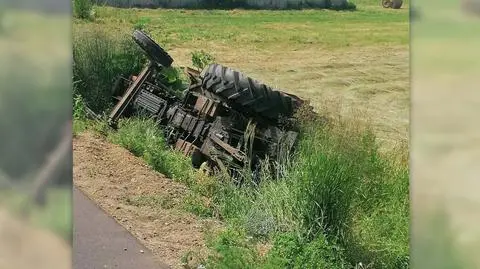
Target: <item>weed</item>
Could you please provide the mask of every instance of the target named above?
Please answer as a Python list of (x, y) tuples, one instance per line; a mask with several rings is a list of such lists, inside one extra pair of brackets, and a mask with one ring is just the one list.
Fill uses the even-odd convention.
[(103, 114), (101, 120), (93, 121), (91, 124), (92, 129), (98, 133), (104, 136), (109, 136), (107, 135), (111, 132), (111, 128), (108, 124), (107, 115)]
[(348, 264), (345, 260), (343, 250), (334, 243), (329, 242), (324, 234), (320, 234), (310, 242), (306, 241), (304, 236), (294, 233), (286, 233), (278, 236), (277, 237), (274, 242), (274, 246), (267, 256), (266, 263), (269, 268), (313, 268), (327, 268), (338, 269), (349, 268)]
[(208, 258), (206, 267), (209, 268), (255, 268), (258, 263), (258, 256), (251, 242), (243, 231), (230, 227), (219, 235), (214, 241), (210, 243), (216, 252)]
[[(144, 54), (128, 35), (112, 36), (101, 30), (94, 30), (79, 33), (74, 40), (73, 54), (74, 62), (74, 78), (77, 91), (91, 107), (96, 112), (101, 112), (106, 110), (112, 106), (112, 86), (119, 76), (126, 78), (133, 74), (139, 73), (146, 63), (146, 58)], [(161, 72), (161, 81), (179, 95), (187, 88), (186, 81), (186, 76), (177, 67), (164, 68)]]
[(348, 10), (356, 10), (357, 8), (356, 4), (351, 1), (347, 1), (347, 5), (345, 9)]
[(195, 51), (191, 53), (191, 57), (192, 65), (198, 69), (201, 70), (205, 68), (208, 65), (214, 62), (215, 61), (215, 57), (212, 55), (202, 50), (198, 51)]
[(201, 169), (197, 170), (194, 175), (194, 180), (195, 184), (192, 185), (193, 190), (201, 195), (202, 195), (209, 198), (213, 197), (216, 191), (216, 189), (218, 185), (217, 179), (215, 177), (211, 176), (205, 171)]
[(122, 146), (131, 152), (136, 156), (141, 157), (149, 150), (161, 149), (165, 147), (164, 140), (161, 131), (153, 126), (150, 121), (144, 120), (124, 119), (119, 122), (120, 129), (116, 132), (111, 134), (110, 138), (113, 142)]
[(201, 217), (212, 217), (213, 215), (212, 209), (210, 207), (208, 199), (203, 199), (200, 195), (193, 193), (191, 193), (185, 198), (184, 203), (184, 209), (189, 212)]
[(245, 226), (247, 233), (257, 238), (265, 238), (269, 235), (275, 230), (276, 222), (274, 218), (270, 212), (263, 211), (257, 208), (253, 208), (246, 214)]
[(147, 25), (151, 22), (151, 19), (147, 17), (142, 17), (138, 19), (134, 25), (133, 28), (137, 30), (145, 30)]
[(73, 111), (73, 118), (76, 120), (85, 121), (87, 118), (85, 110), (85, 104), (82, 96), (78, 94), (76, 94), (74, 95), (74, 99), (73, 106), (74, 104)]
[(180, 97), (184, 90), (186, 90), (188, 87), (187, 77), (181, 69), (176, 67), (169, 67), (161, 70), (161, 76), (160, 78), (163, 83), (172, 90), (176, 95)]
[(74, 93), (73, 108), (73, 134), (75, 135), (87, 129), (87, 116), (85, 110), (85, 104), (82, 96)]

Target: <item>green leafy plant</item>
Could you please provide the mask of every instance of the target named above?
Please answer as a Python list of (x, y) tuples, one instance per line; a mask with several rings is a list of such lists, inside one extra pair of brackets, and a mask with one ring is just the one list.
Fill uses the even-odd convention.
[(86, 120), (85, 104), (83, 99), (81, 95), (77, 94), (75, 94), (73, 100), (73, 119), (78, 120)]
[(145, 30), (146, 26), (150, 23), (151, 19), (152, 18), (146, 17), (142, 17), (137, 20), (137, 21), (134, 25), (134, 29), (139, 30)]
[(208, 207), (208, 206), (205, 202), (200, 196), (193, 193), (191, 193), (185, 198), (184, 203), (184, 208), (185, 210), (194, 214), (200, 217), (211, 217), (213, 213), (212, 214), (212, 209)]
[(198, 51), (195, 51), (191, 53), (191, 58), (193, 66), (200, 70), (204, 68), (215, 61), (215, 57), (212, 55), (202, 50)]
[(161, 74), (162, 82), (168, 86), (170, 86), (173, 91), (179, 94), (185, 90), (187, 89), (186, 79), (183, 73), (179, 68), (173, 67), (170, 67), (162, 69)]
[(265, 263), (270, 266), (267, 268), (309, 268), (313, 269), (318, 268), (344, 269), (351, 268), (345, 260), (343, 249), (339, 247), (335, 242), (330, 242), (325, 235), (320, 234), (311, 241), (307, 241), (303, 235), (291, 232), (282, 234), (276, 237), (274, 241), (274, 246), (268, 254)]

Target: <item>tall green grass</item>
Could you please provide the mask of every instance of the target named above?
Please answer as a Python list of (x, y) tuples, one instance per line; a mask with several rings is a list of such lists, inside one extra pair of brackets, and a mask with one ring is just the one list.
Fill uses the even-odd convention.
[(82, 19), (92, 19), (93, 17), (93, 1), (91, 0), (73, 0), (73, 12), (75, 17)]
[(76, 91), (83, 96), (86, 102), (94, 111), (99, 112), (104, 111), (112, 105), (112, 88), (116, 79), (120, 76), (128, 77), (132, 74), (138, 73), (142, 68), (146, 62), (146, 58), (128, 34), (123, 34), (118, 36), (108, 35), (105, 31), (96, 29), (89, 31), (80, 31), (75, 34), (73, 42), (73, 72)]
[[(340, 120), (327, 126), (310, 126), (305, 129), (300, 146), (292, 164), (287, 169), (286, 177), (276, 181), (265, 180), (258, 188), (240, 189), (222, 184), (214, 195), (216, 203), (227, 222), (235, 223), (250, 236), (260, 239), (264, 238), (273, 239), (274, 247), (279, 247), (278, 257), (282, 257), (287, 248), (300, 248), (299, 253), (287, 258), (302, 257), (296, 260), (286, 260), (282, 266), (289, 268), (342, 268), (360, 263), (373, 266), (373, 268), (408, 268), (409, 255), (408, 242), (408, 225), (409, 221), (408, 206), (408, 168), (394, 159), (389, 159), (379, 154), (372, 131), (366, 126), (361, 126), (347, 120)], [(313, 258), (316, 254), (314, 250), (320, 245), (324, 246), (317, 251), (331, 250), (324, 260), (319, 257)], [(334, 253), (344, 253), (335, 259), (335, 267), (326, 263)], [(271, 260), (267, 260), (257, 266), (267, 266)], [(311, 267), (301, 267), (311, 263)]]
[(109, 133), (108, 137), (111, 141), (124, 147), (135, 155), (143, 158), (153, 169), (162, 173), (169, 177), (187, 184), (191, 181), (193, 173), (193, 169), (190, 163), (179, 153), (169, 151), (164, 140), (164, 134), (153, 121), (145, 119), (126, 119), (119, 122), (120, 127), (118, 131)]

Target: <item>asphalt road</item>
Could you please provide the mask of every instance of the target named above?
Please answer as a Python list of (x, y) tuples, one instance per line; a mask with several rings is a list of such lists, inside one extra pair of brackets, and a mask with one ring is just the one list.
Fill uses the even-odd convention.
[(167, 265), (157, 262), (154, 258), (153, 254), (149, 251), (133, 236), (80, 191), (75, 187), (73, 188), (74, 230), (73, 255), (73, 269), (103, 269), (108, 268), (131, 269), (165, 269), (169, 268)]

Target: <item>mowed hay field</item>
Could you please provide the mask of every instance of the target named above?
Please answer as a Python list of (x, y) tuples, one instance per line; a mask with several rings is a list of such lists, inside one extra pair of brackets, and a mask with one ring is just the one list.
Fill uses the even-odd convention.
[(242, 71), (251, 77), (301, 97), (310, 99), (313, 105), (317, 107), (329, 102), (340, 103), (343, 110), (351, 112), (350, 109), (361, 110), (363, 115), (372, 120), (380, 142), (387, 147), (406, 142), (408, 138), (409, 106), (409, 23), (408, 1), (400, 10), (384, 9), (377, 0), (355, 1), (358, 11), (342, 12), (319, 10), (285, 11), (223, 10), (206, 10), (122, 9), (103, 7), (96, 7), (97, 18), (93, 22), (74, 20), (74, 36), (80, 31), (90, 31), (100, 27), (111, 35), (130, 34), (135, 25), (142, 24), (155, 40), (173, 56), (176, 65), (191, 66), (191, 51), (203, 50), (215, 56), (217, 62)]

